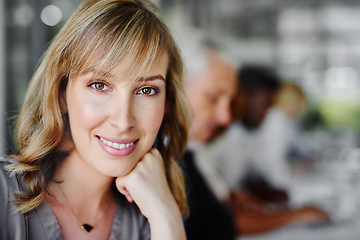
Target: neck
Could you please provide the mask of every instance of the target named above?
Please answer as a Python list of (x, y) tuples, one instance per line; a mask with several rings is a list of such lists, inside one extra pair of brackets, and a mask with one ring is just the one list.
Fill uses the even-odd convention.
[[(76, 212), (81, 216), (83, 212), (92, 213), (96, 213), (100, 208), (100, 206), (105, 206), (113, 199), (112, 188), (113, 178), (102, 174), (92, 168), (87, 164), (78, 156), (73, 153), (66, 157), (63, 161), (55, 170), (54, 179), (55, 181), (50, 183), (49, 188), (56, 198), (62, 201), (69, 201)], [(62, 195), (65, 195), (65, 200)]]

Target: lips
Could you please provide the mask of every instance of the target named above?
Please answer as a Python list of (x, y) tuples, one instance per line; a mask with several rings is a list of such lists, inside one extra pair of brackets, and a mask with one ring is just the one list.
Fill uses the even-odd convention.
[(125, 143), (120, 143), (109, 141), (101, 137), (98, 138), (105, 144), (113, 148), (118, 149), (123, 149), (131, 147), (134, 143), (135, 142)]
[(126, 139), (116, 140), (107, 138), (106, 140), (105, 138), (98, 136), (96, 136), (101, 147), (105, 152), (113, 156), (126, 156), (131, 154), (135, 149), (138, 142), (138, 139), (134, 140), (135, 139)]

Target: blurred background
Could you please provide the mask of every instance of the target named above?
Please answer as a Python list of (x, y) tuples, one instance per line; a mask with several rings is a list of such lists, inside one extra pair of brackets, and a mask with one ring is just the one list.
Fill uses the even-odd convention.
[[(222, 36), (236, 55), (238, 62), (261, 64), (274, 68), (284, 81), (293, 81), (299, 84), (306, 93), (310, 104), (307, 114), (307, 127), (324, 130), (329, 134), (339, 135), (338, 141), (344, 141), (352, 146), (357, 146), (360, 127), (360, 93), (359, 67), (360, 63), (360, 2), (356, 0), (238, 0), (155, 0), (156, 4), (162, 11), (168, 22), (175, 31), (179, 27), (190, 26), (205, 29), (215, 35)], [(49, 42), (72, 13), (80, 1), (76, 0), (0, 0), (0, 59), (1, 135), (0, 149), (1, 153), (8, 153), (13, 151), (11, 137), (11, 118), (17, 111), (28, 82)]]
[[(208, 31), (215, 36), (221, 36), (236, 57), (234, 61), (241, 64), (261, 64), (275, 69), (282, 80), (297, 83), (304, 91), (308, 101), (308, 108), (301, 122), (301, 133), (299, 144), (306, 146), (308, 153), (306, 159), (301, 159), (303, 166), (320, 166), (324, 169), (323, 176), (330, 172), (339, 175), (341, 190), (347, 187), (353, 190), (358, 178), (357, 171), (360, 167), (360, 67), (360, 1), (356, 0), (192, 0), (155, 0), (155, 4), (159, 7), (174, 32), (179, 28), (190, 26)], [(22, 101), (28, 83), (38, 64), (42, 54), (53, 37), (79, 4), (80, 0), (0, 0), (0, 154), (9, 154), (15, 151), (12, 136), (13, 120)], [(360, 203), (355, 196), (339, 200), (343, 211), (338, 215), (345, 218), (350, 215), (357, 215)], [(327, 194), (332, 196), (340, 193), (322, 186), (322, 195), (318, 197), (319, 202)], [(323, 182), (329, 185), (329, 179), (334, 179), (331, 173)], [(316, 195), (319, 190), (308, 190), (307, 194)], [(295, 191), (296, 196), (305, 198)], [(294, 158), (293, 162), (299, 161)]]

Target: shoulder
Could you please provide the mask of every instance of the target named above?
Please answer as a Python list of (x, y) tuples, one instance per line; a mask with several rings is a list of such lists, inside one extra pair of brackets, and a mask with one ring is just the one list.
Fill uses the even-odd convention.
[(6, 165), (16, 163), (18, 163), (18, 161), (13, 158), (9, 156), (1, 156), (0, 159), (0, 165)]
[(247, 131), (244, 126), (242, 122), (238, 121), (236, 121), (230, 125), (227, 129), (225, 133), (225, 138), (231, 141), (246, 138), (247, 132)]
[(12, 164), (19, 163), (14, 159), (10, 157), (6, 156), (4, 157), (0, 157), (0, 180), (1, 178), (0, 185), (0, 190), (1, 192), (7, 189), (13, 189), (18, 190), (19, 186), (19, 182), (16, 176), (5, 169), (6, 167), (7, 166)]
[(25, 237), (25, 233), (24, 216), (17, 212), (17, 208), (12, 202), (15, 198), (14, 192), (21, 189), (20, 185), (22, 180), (13, 174), (5, 170), (5, 166), (16, 163), (18, 162), (16, 160), (9, 157), (0, 157), (0, 229), (3, 229), (0, 232), (0, 239), (15, 239), (15, 233), (20, 239), (24, 239), (21, 237)]
[(22, 186), (22, 178), (20, 178), (10, 172), (6, 170), (6, 166), (17, 163), (18, 162), (14, 159), (10, 157), (0, 157), (0, 202), (3, 207), (8, 201), (14, 200), (13, 192), (16, 191), (21, 190)]

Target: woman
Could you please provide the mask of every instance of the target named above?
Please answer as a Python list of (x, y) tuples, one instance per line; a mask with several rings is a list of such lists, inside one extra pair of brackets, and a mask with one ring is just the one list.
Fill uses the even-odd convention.
[(186, 100), (182, 85), (182, 64), (177, 47), (153, 4), (145, 0), (109, 0), (97, 1), (87, 0), (82, 3), (52, 42), (32, 80), (19, 115), (16, 130), (19, 152), (11, 158), (3, 158), (0, 162), (0, 239), (151, 239), (185, 239), (181, 213), (186, 212), (186, 201), (182, 176), (176, 161), (182, 154), (186, 145), (188, 126), (186, 118)]

